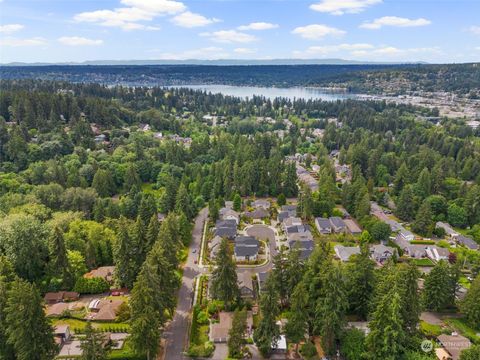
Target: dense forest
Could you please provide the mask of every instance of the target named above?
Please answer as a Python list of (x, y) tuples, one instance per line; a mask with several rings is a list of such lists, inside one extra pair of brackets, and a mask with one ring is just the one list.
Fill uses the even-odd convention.
[[(153, 359), (164, 324), (172, 317), (183, 249), (191, 239), (192, 221), (200, 209), (208, 206), (212, 217), (226, 201), (240, 197), (268, 196), (286, 198), (298, 197), (299, 215), (307, 221), (316, 216), (332, 215), (335, 204), (341, 204), (374, 236), (382, 231), (370, 214), (371, 199), (385, 206), (393, 199), (397, 218), (412, 223), (416, 232), (431, 237), (435, 221), (448, 221), (480, 244), (480, 134), (460, 120), (442, 119), (437, 126), (423, 119), (431, 110), (410, 106), (368, 101), (338, 101), (334, 102), (276, 99), (271, 101), (261, 97), (245, 100), (186, 89), (114, 86), (50, 81), (2, 80), (0, 98), (0, 359), (51, 359), (54, 347), (50, 326), (43, 313), (41, 294), (65, 289), (91, 294), (108, 288), (108, 284), (84, 278), (85, 273), (100, 266), (116, 265), (115, 285), (132, 289), (129, 313), (132, 345), (137, 353)], [(418, 316), (422, 305), (438, 311), (454, 305), (455, 283), (426, 299), (448, 294), (443, 304), (423, 304), (417, 293), (418, 270), (404, 264), (390, 264), (377, 272), (365, 252), (346, 270), (333, 263), (326, 244), (317, 247), (309, 262), (287, 269), (280, 255), (265, 297), (261, 297), (260, 308), (269, 310), (274, 321), (279, 300), (284, 308), (291, 308), (289, 336), (300, 340), (305, 333), (326, 334), (325, 349), (334, 354), (346, 314), (372, 320), (372, 334), (366, 341), (374, 359), (399, 359), (418, 347)], [(297, 187), (296, 165), (286, 157), (304, 153), (320, 167), (318, 192)], [(83, 82), (96, 75), (96, 68), (29, 68), (32, 72), (43, 71), (44, 76)], [(458, 248), (453, 262), (474, 278), (480, 271), (479, 251)], [(337, 187), (329, 154), (338, 149), (340, 163), (352, 166), (352, 183)], [(176, 68), (175, 77), (191, 81), (189, 67)], [(212, 81), (232, 69), (210, 68)], [(115, 68), (106, 74), (102, 82), (118, 81)], [(468, 64), (459, 70), (467, 82), (457, 88), (468, 89)], [(216, 115), (222, 126), (210, 124), (204, 115)], [(449, 264), (442, 274), (457, 274), (457, 268)], [(135, 83), (139, 67), (125, 74)], [(302, 77), (315, 78), (307, 68), (298, 70)], [(15, 68), (2, 68), (2, 77), (14, 74)], [(264, 320), (257, 339), (270, 330)], [(300, 75), (294, 74), (285, 81), (292, 86)], [(323, 137), (313, 138), (313, 130), (323, 130)], [(240, 73), (230, 72), (232, 80), (246, 76)], [(356, 347), (348, 349), (355, 359)], [(479, 311), (470, 316), (475, 322)], [(159, 223), (159, 213), (166, 217)], [(272, 343), (263, 341), (264, 348)]]
[(431, 65), (425, 64), (401, 64), (397, 65), (263, 65), (237, 66), (185, 65), (117, 65), (113, 66), (89, 65), (1, 66), (0, 71), (0, 79), (22, 79), (31, 78), (47, 80), (61, 80), (75, 82), (96, 82), (104, 84), (121, 84), (139, 86), (166, 86), (186, 84), (221, 84), (251, 86), (275, 86), (280, 87), (303, 86), (313, 86), (322, 87), (341, 86), (353, 92), (372, 93), (388, 91), (393, 82), (398, 93), (409, 91), (452, 91), (465, 94), (480, 87), (480, 72), (476, 64)]

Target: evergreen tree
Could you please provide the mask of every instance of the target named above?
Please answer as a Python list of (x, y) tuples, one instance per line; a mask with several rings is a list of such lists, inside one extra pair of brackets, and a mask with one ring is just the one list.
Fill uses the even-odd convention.
[(415, 220), (412, 224), (412, 230), (417, 233), (423, 236), (430, 237), (434, 229), (434, 225), (431, 208), (428, 202), (424, 201), (420, 207), (417, 213)]
[(229, 248), (227, 239), (223, 239), (216, 257), (215, 260), (217, 266), (212, 273), (211, 278), (211, 282), (212, 298), (223, 301), (227, 306), (227, 307), (236, 302), (239, 298), (240, 293), (239, 292), (237, 276), (236, 271), (236, 267), (233, 261)]
[(278, 303), (279, 299), (273, 283), (268, 277), (264, 289), (265, 289), (260, 298), (260, 303), (259, 301), (261, 318), (258, 326), (254, 333), (253, 337), (256, 345), (263, 356), (266, 357), (270, 354), (272, 347), (275, 347), (278, 341), (280, 329), (276, 323), (276, 319), (279, 314), (279, 308)]
[(347, 290), (343, 274), (339, 266), (333, 264), (328, 271), (325, 277), (325, 282), (324, 295), (317, 300), (316, 309), (316, 326), (319, 333), (322, 337), (322, 345), (327, 354), (331, 355), (335, 353), (335, 345), (342, 335), (345, 323), (345, 314), (348, 307)]
[(122, 217), (119, 221), (117, 228), (117, 240), (114, 244), (113, 249), (113, 257), (116, 268), (115, 275), (120, 285), (128, 288), (132, 287), (139, 270), (138, 257), (141, 245), (136, 243), (135, 238), (131, 236), (131, 226), (128, 220)]
[(396, 214), (399, 218), (405, 221), (409, 221), (412, 220), (415, 212), (415, 207), (413, 199), (413, 193), (410, 186), (406, 186), (401, 192), (398, 199), (397, 203)]
[(291, 297), (291, 306), (290, 311), (287, 316), (288, 321), (285, 327), (286, 336), (295, 344), (296, 351), (298, 352), (298, 344), (305, 339), (305, 335), (308, 330), (308, 320), (307, 318), (308, 314), (307, 310), (308, 302), (308, 293), (305, 285), (302, 280), (295, 288)]
[(149, 223), (153, 216), (157, 217), (157, 207), (155, 199), (152, 194), (142, 194), (141, 200), (140, 203), (138, 210), (138, 215), (140, 218), (144, 227), (147, 227)]
[(92, 182), (92, 186), (97, 192), (100, 197), (108, 197), (112, 196), (115, 192), (116, 187), (111, 174), (108, 170), (98, 169), (94, 177)]
[(66, 248), (62, 229), (58, 225), (52, 231), (49, 238), (49, 242), (50, 270), (52, 274), (61, 274), (61, 276), (63, 283), (66, 287), (71, 287), (73, 284), (73, 279), (69, 271), (69, 266)]
[(158, 219), (156, 215), (152, 215), (148, 224), (148, 225), (145, 236), (145, 248), (147, 252), (148, 253), (151, 249), (156, 241), (158, 237), (160, 225)]
[(182, 242), (184, 246), (188, 246), (190, 243), (192, 239), (192, 225), (187, 218), (185, 214), (181, 213), (178, 217), (179, 230), (179, 234)]
[(297, 196), (298, 191), (297, 180), (296, 170), (295, 163), (293, 162), (289, 162), (286, 166), (286, 170), (283, 179), (283, 193), (287, 197), (293, 197)]
[(426, 276), (424, 285), (423, 296), (423, 301), (424, 305), (428, 310), (435, 311), (443, 310), (454, 303), (454, 296), (452, 300), (452, 283), (450, 267), (446, 261), (440, 260), (433, 268), (430, 273)]
[(233, 210), (234, 210), (240, 213), (242, 205), (242, 200), (239, 194), (238, 193), (234, 195), (233, 202)]
[(394, 284), (379, 300), (369, 324), (370, 332), (367, 338), (367, 347), (370, 352), (373, 359), (391, 360), (395, 360), (399, 359), (404, 351), (404, 345), (406, 337), (404, 330), (404, 325), (402, 317), (401, 300), (399, 292)]
[(480, 345), (474, 345), (469, 348), (464, 350), (461, 352), (459, 360), (476, 360), (480, 359)]
[(182, 182), (179, 187), (176, 195), (175, 206), (175, 211), (178, 213), (184, 213), (190, 220), (193, 216), (192, 201), (184, 184)]
[(349, 291), (348, 292), (350, 311), (364, 319), (366, 319), (369, 311), (370, 302), (374, 291), (375, 279), (375, 275), (374, 271), (375, 265), (374, 261), (370, 259), (370, 255), (368, 245), (363, 245), (361, 248), (361, 253), (354, 257), (348, 267), (348, 273), (347, 282)]
[(418, 178), (417, 182), (414, 186), (414, 193), (423, 200), (424, 199), (428, 197), (431, 193), (431, 177), (430, 173), (427, 168), (424, 168), (421, 172)]
[(152, 360), (156, 358), (161, 334), (160, 330), (161, 322), (161, 315), (154, 305), (154, 300), (156, 295), (153, 289), (149, 285), (145, 273), (141, 272), (138, 277), (132, 290), (130, 299), (131, 315), (131, 341), (134, 351), (138, 354), (145, 356), (147, 360)]
[(6, 328), (7, 342), (13, 347), (17, 360), (50, 360), (54, 358), (56, 354), (56, 348), (53, 337), (53, 331), (45, 315), (43, 305), (43, 300), (35, 286), (21, 279), (16, 279), (11, 284), (10, 289), (7, 294), (6, 312)]
[(411, 338), (416, 334), (421, 310), (420, 299), (418, 285), (418, 281), (420, 274), (416, 266), (412, 264), (407, 265), (398, 265), (398, 271), (396, 275), (396, 282), (399, 284), (398, 287), (402, 302), (402, 312), (403, 326), (405, 331)]
[(14, 351), (13, 346), (8, 342), (7, 329), (7, 323), (6, 319), (7, 313), (7, 303), (8, 293), (11, 288), (11, 285), (15, 277), (15, 275), (13, 267), (6, 257), (0, 255), (0, 359), (11, 360), (15, 360)]
[(402, 163), (402, 164), (398, 170), (395, 175), (394, 186), (393, 190), (395, 195), (399, 195), (407, 184), (409, 183), (409, 175), (410, 173), (405, 163)]
[(91, 322), (87, 322), (85, 329), (85, 334), (84, 338), (82, 338), (80, 347), (83, 353), (80, 360), (107, 360), (108, 350), (104, 345), (106, 339), (104, 334), (94, 329)]
[(284, 193), (280, 193), (277, 198), (277, 202), (278, 206), (281, 206), (286, 205), (286, 195), (285, 197)]
[(134, 187), (138, 187), (141, 185), (141, 181), (136, 168), (135, 164), (131, 163), (128, 163), (128, 164), (125, 171), (124, 178), (124, 187), (125, 191), (129, 191)]
[(247, 313), (246, 309), (239, 310), (237, 309), (234, 314), (232, 322), (232, 326), (229, 332), (229, 338), (227, 343), (229, 351), (229, 357), (237, 359), (243, 358), (243, 346), (245, 341), (244, 338), (247, 328)]
[(471, 285), (464, 299), (461, 303), (461, 310), (468, 322), (474, 327), (480, 325), (480, 275), (478, 275)]

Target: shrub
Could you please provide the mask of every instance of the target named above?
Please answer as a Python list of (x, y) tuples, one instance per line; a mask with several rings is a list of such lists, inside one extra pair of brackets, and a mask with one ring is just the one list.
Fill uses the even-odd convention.
[(308, 359), (317, 356), (317, 351), (315, 345), (309, 341), (306, 342), (306, 343), (302, 345), (300, 349), (300, 354), (301, 352), (302, 356)]
[(91, 278), (87, 278), (81, 277), (77, 279), (74, 287), (74, 291), (83, 294), (96, 294), (103, 293), (109, 290), (110, 286), (106, 280), (102, 278), (97, 277)]

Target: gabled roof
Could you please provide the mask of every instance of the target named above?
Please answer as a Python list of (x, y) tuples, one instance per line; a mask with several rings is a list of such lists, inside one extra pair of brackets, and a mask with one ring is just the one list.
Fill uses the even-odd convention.
[(287, 217), (283, 222), (284, 226), (288, 227), (293, 226), (297, 226), (302, 225), (302, 221), (300, 218), (296, 217)]
[(259, 248), (254, 246), (241, 246), (235, 245), (234, 252), (236, 257), (253, 257), (257, 255), (258, 255)]
[(296, 212), (297, 208), (297, 205), (284, 205), (281, 207), (281, 211), (292, 212)]
[(329, 219), (333, 227), (338, 228), (345, 228), (346, 226), (344, 221), (339, 217), (330, 217)]
[(263, 208), (260, 207), (260, 208), (255, 209), (254, 211), (248, 212), (245, 213), (245, 216), (255, 219), (260, 219), (265, 218), (270, 216), (269, 212)]
[(340, 260), (345, 262), (349, 260), (352, 255), (360, 254), (360, 249), (358, 246), (352, 247), (346, 247), (342, 245), (337, 245), (333, 247), (337, 256)]
[(242, 246), (254, 246), (258, 247), (259, 246), (259, 242), (255, 237), (251, 236), (237, 236), (235, 239), (235, 245)]
[(217, 220), (215, 226), (217, 228), (237, 228), (237, 224), (235, 220), (233, 219), (228, 219), (224, 220)]
[(450, 236), (457, 236), (458, 234), (450, 225), (450, 224), (442, 222), (437, 222), (436, 225), (437, 228), (441, 228), (444, 229), (446, 234)]
[(302, 240), (304, 241), (298, 240), (291, 240), (290, 242), (289, 240), (289, 245), (290, 249), (294, 249), (296, 248), (300, 250), (304, 250), (308, 249), (311, 250), (313, 249), (315, 245), (313, 241), (314, 240)]
[(297, 226), (292, 226), (286, 227), (286, 230), (287, 234), (300, 233), (309, 232), (310, 230), (310, 229), (309, 225), (295, 225)]
[(214, 232), (214, 234), (215, 236), (224, 237), (231, 239), (232, 239), (236, 236), (237, 230), (236, 228), (223, 227), (221, 228), (216, 228)]
[(472, 239), (463, 235), (459, 235), (457, 238), (457, 242), (467, 247), (472, 250), (478, 250), (479, 248), (479, 244), (477, 243)]

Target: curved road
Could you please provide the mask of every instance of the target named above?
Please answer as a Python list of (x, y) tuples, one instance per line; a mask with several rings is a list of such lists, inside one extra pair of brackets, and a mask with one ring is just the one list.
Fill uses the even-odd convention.
[(195, 223), (192, 232), (192, 241), (190, 245), (187, 259), (183, 269), (182, 283), (177, 296), (177, 307), (172, 321), (165, 330), (163, 337), (165, 340), (165, 354), (164, 358), (167, 360), (179, 360), (190, 359), (182, 354), (186, 349), (186, 344), (189, 327), (189, 316), (192, 310), (194, 278), (201, 272), (197, 264), (195, 264), (195, 260), (199, 257), (200, 245), (203, 233), (204, 224), (208, 216), (208, 208), (203, 208), (195, 219)]

